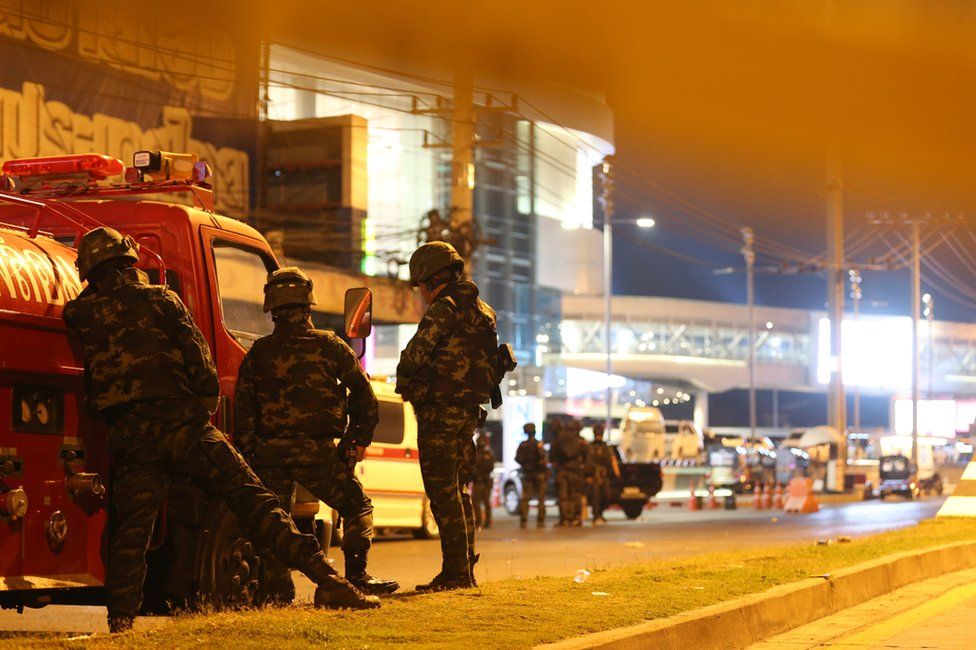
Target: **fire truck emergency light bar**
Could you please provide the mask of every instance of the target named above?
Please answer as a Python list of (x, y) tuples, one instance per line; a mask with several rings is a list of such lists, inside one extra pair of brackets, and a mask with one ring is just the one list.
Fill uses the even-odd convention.
[(101, 154), (84, 154), (7, 160), (2, 166), (3, 174), (20, 179), (26, 182), (43, 179), (47, 181), (61, 179), (70, 179), (84, 176), (92, 180), (102, 180), (123, 173), (124, 165), (119, 159)]
[(200, 162), (196, 153), (177, 153), (161, 151), (137, 151), (133, 157), (133, 166), (126, 171), (126, 181), (130, 183), (143, 182), (147, 179), (152, 182), (175, 180), (191, 181), (195, 183), (203, 183), (211, 176), (211, 172), (206, 163)]

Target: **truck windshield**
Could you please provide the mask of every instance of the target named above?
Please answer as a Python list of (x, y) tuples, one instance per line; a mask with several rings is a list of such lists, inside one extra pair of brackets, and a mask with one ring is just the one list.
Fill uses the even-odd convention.
[(242, 346), (249, 350), (255, 340), (272, 332), (273, 324), (268, 314), (263, 313), (263, 289), (269, 270), (274, 268), (269, 259), (256, 250), (228, 242), (215, 239), (213, 245), (218, 288), (224, 325)]

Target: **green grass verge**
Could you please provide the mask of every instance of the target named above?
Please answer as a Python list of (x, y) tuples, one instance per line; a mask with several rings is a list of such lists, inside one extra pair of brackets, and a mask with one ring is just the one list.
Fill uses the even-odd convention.
[(755, 549), (660, 561), (595, 572), (587, 582), (578, 585), (565, 576), (491, 582), (480, 589), (422, 596), (406, 595), (387, 599), (382, 609), (369, 612), (330, 612), (303, 607), (181, 616), (162, 628), (150, 631), (77, 640), (46, 638), (8, 638), (1, 645), (23, 647), (63, 647), (128, 648), (167, 647), (300, 648), (316, 645), (344, 648), (373, 648), (404, 644), (428, 648), (519, 648), (665, 617), (729, 600), (894, 553), (976, 538), (976, 520), (927, 520), (918, 526), (827, 546), (807, 544)]

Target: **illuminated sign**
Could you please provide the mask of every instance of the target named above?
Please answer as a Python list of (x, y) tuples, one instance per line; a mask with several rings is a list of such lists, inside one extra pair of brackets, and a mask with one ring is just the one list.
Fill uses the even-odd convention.
[[(959, 433), (967, 433), (976, 418), (976, 401), (936, 400), (919, 400), (919, 434), (949, 438), (955, 437)], [(894, 430), (897, 435), (908, 436), (912, 434), (912, 401), (908, 398), (897, 398), (894, 405)]]
[[(909, 387), (911, 382), (912, 361), (911, 357), (912, 326), (911, 319), (907, 317), (862, 318), (858, 321), (844, 320), (842, 326), (843, 370), (843, 381), (845, 385), (886, 389), (903, 389)], [(830, 354), (830, 322), (826, 317), (819, 320), (818, 337), (817, 381), (825, 385), (829, 383), (831, 372), (836, 365)]]

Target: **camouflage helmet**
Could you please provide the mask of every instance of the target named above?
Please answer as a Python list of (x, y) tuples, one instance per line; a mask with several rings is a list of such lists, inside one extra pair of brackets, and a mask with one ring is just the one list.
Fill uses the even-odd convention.
[(135, 263), (139, 261), (139, 246), (129, 235), (123, 235), (116, 230), (108, 227), (100, 227), (87, 232), (79, 242), (75, 264), (82, 282), (87, 280), (93, 270), (100, 265), (108, 261), (116, 259), (127, 259)]
[(292, 305), (300, 305), (309, 306), (317, 303), (313, 289), (313, 283), (305, 273), (297, 267), (284, 267), (269, 274), (264, 290), (265, 297), (263, 308), (264, 312), (272, 311), (281, 307)]
[(438, 273), (447, 269), (454, 268), (463, 269), (465, 263), (463, 259), (452, 245), (446, 242), (434, 241), (422, 245), (414, 252), (409, 261), (410, 281), (414, 286), (427, 281)]

